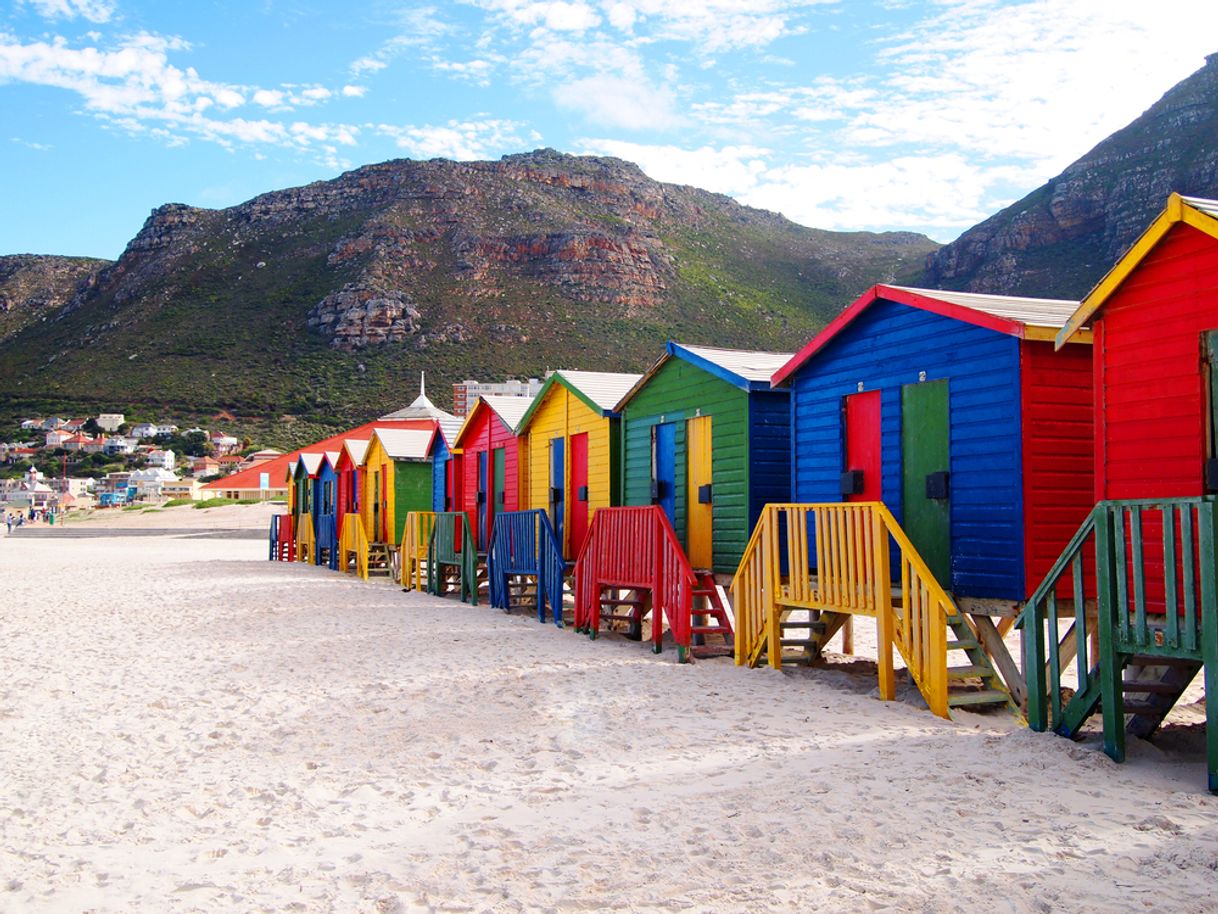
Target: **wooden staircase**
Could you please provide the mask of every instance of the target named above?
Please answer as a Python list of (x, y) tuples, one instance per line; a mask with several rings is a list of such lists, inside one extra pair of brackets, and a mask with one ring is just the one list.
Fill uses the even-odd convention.
[(399, 553), (398, 580), (404, 590), (424, 590), (427, 582), (428, 556), (431, 535), (435, 525), (435, 512), (425, 511), (407, 512), (404, 524), (402, 540)]
[(734, 648), (732, 622), (710, 575), (694, 573), (669, 521), (660, 505), (640, 507), (611, 507), (597, 510), (574, 569), (575, 608), (574, 619), (576, 630), (595, 639), (603, 624), (624, 624), (626, 637), (640, 641), (645, 620), (650, 619), (652, 651), (662, 653), (666, 628), (677, 649), (679, 662), (726, 653)]
[(1018, 714), (1018, 706), (983, 645), (979, 624), (958, 609), (885, 506), (877, 503), (775, 504), (765, 506), (730, 587), (736, 612), (735, 662), (753, 667), (764, 663), (779, 670), (785, 662), (809, 664), (819, 659), (830, 640), (856, 615), (876, 619), (880, 697), (885, 700), (895, 699), (893, 648), (901, 655), (913, 680), (934, 713), (947, 718), (956, 707), (1004, 707)]
[(486, 564), (487, 581), (491, 605), (506, 611), (528, 608), (536, 613), (539, 622), (547, 621), (546, 608), (548, 604), (552, 621), (561, 628), (564, 622), (563, 614), (565, 569), (561, 547), (547, 514), (543, 509), (495, 513)]
[(464, 512), (437, 512), (429, 543), (427, 563), (427, 591), (435, 595), (456, 594), (462, 601), (477, 605), (482, 576), (479, 572), (478, 557), (472, 536), (469, 520)]
[[(1151, 737), (1197, 674), (1204, 672), (1208, 787), (1218, 794), (1218, 508), (1212, 497), (1098, 502), (1027, 603), (1020, 616), (1027, 667), (1029, 726), (1075, 738), (1092, 714), (1102, 714), (1104, 751), (1117, 762), (1124, 761), (1126, 736)], [(1073, 691), (1063, 680), (1073, 664), (1076, 682)]]
[(295, 561), (295, 552), (296, 546), (293, 525), (293, 516), (289, 514), (271, 516), (269, 535), (269, 561)]
[(369, 548), (362, 521), (357, 513), (352, 512), (344, 515), (339, 537), (337, 570), (347, 573), (351, 571), (366, 581), (369, 577), (368, 564)]

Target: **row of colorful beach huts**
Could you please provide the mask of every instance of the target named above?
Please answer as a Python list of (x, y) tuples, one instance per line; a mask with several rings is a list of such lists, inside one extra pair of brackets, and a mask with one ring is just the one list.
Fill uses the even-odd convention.
[[(367, 574), (380, 568), (410, 587), (529, 610), (593, 636), (606, 627), (676, 648), (681, 660), (730, 652), (741, 665), (811, 662), (859, 616), (876, 619), (880, 697), (894, 697), (894, 650), (937, 715), (962, 706), (1003, 706), (1026, 712), (1030, 726), (1075, 736), (1093, 714), (1102, 713), (1106, 752), (1120, 761), (1126, 733), (1150, 736), (1199, 671), (1205, 674), (1209, 786), (1218, 791), (1218, 435), (1218, 202), (1172, 195), (1164, 211), (1082, 302), (874, 286), (795, 353), (748, 352), (670, 342), (645, 374), (554, 371), (534, 399), (483, 396), (462, 421), (436, 408), (423, 394), (409, 407), (299, 454), (291, 467), (289, 512), (273, 521), (269, 554)], [(1019, 662), (1006, 650), (1005, 634), (1023, 628)]]

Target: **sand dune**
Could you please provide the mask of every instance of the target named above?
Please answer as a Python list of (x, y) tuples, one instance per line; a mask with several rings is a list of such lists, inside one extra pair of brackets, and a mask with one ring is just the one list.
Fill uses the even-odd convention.
[(1218, 798), (1207, 795), (1195, 728), (1168, 735), (1173, 753), (1134, 740), (1129, 764), (1115, 766), (1093, 746), (1028, 732), (1005, 716), (963, 714), (956, 724), (939, 720), (909, 703), (873, 699), (874, 679), (844, 669), (747, 672), (722, 659), (681, 666), (636, 644), (605, 637), (595, 642), (530, 620), (297, 565), (266, 562), (264, 544), (247, 540), (156, 538), (51, 539), (15, 536), (0, 540), (0, 912), (300, 911), (305, 912), (719, 911), (970, 912), (1218, 910)]

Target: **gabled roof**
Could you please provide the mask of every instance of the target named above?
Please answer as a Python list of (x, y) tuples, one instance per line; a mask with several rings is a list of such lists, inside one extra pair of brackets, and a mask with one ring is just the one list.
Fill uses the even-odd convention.
[(666, 343), (665, 352), (657, 361), (631, 388), (615, 405), (615, 411), (620, 412), (625, 406), (667, 362), (674, 358), (683, 360), (744, 391), (771, 390), (770, 377), (792, 358), (792, 353), (780, 353), (729, 349), (677, 343), (671, 340)]
[(563, 370), (553, 372), (533, 399), (515, 429), (518, 436), (528, 424), (537, 408), (544, 400), (553, 386), (560, 384), (598, 415), (605, 417), (615, 415), (615, 406), (643, 376), (639, 374)]
[(427, 460), (431, 444), (436, 430), (385, 428), (379, 427), (374, 429), (373, 434), (390, 458), (396, 460)]
[[(209, 491), (256, 490), (260, 488), (261, 474), (266, 473), (269, 479), (283, 478), (288, 471), (289, 463), (295, 461), (302, 451), (322, 452), (340, 447), (347, 438), (368, 438), (375, 427), (420, 428), (432, 429), (435, 419), (407, 419), (403, 420), (380, 420), (372, 421), (309, 445), (304, 448), (263, 461), (231, 475), (208, 483), (203, 488)], [(231, 460), (225, 456), (220, 462)], [(231, 458), (238, 461), (242, 458)], [(273, 488), (283, 488), (278, 485)]]
[(1171, 193), (1164, 209), (1128, 250), (1085, 297), (1057, 335), (1056, 339), (1058, 348), (1085, 331), (1083, 327), (1118, 289), (1135, 269), (1151, 252), (1172, 227), (1181, 222), (1218, 239), (1218, 201)]
[[(785, 384), (792, 374), (837, 336), (876, 301), (887, 300), (1023, 339), (1051, 340), (1077, 307), (1077, 302), (1070, 300), (1046, 299), (912, 288), (877, 283), (843, 311), (803, 348), (773, 375), (772, 382), (775, 387)], [(1090, 342), (1090, 335), (1078, 342)]]
[(507, 428), (515, 433), (516, 427), (527, 412), (532, 402), (532, 398), (528, 397), (505, 395), (479, 395), (466, 416), (458, 432), (452, 442), (452, 447), (460, 447), (468, 429), (472, 428), (475, 417), (480, 410), (489, 409), (500, 419)]
[(297, 466), (297, 471), (302, 470), (311, 478), (316, 476), (325, 453), (321, 452), (304, 452), (299, 455), (299, 460)]
[(348, 458), (354, 466), (359, 466), (363, 463), (370, 441), (369, 439), (349, 438), (342, 443), (342, 448), (347, 454)]

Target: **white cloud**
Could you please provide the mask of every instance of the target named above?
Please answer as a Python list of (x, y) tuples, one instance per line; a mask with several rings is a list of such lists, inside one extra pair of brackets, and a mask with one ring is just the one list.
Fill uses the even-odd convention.
[(357, 98), (364, 97), (368, 91), (366, 86), (348, 85), (344, 85), (341, 90), (342, 97), (352, 97)]
[(114, 15), (116, 4), (107, 0), (18, 0), (19, 5), (23, 2), (34, 8), (39, 15), (53, 19), (60, 18), (69, 20), (79, 18), (99, 24), (109, 22)]
[(650, 177), (663, 182), (684, 184), (735, 196), (749, 193), (756, 188), (759, 177), (766, 172), (770, 150), (746, 145), (717, 148), (706, 146), (695, 149), (686, 149), (672, 145), (648, 145), (608, 139), (586, 139), (578, 141), (579, 152), (586, 154), (615, 156), (638, 164)]
[(553, 91), (553, 97), (559, 106), (579, 113), (590, 122), (605, 127), (616, 127), (633, 130), (650, 129), (668, 129), (680, 124), (680, 119), (675, 111), (675, 94), (666, 87), (652, 87), (636, 80), (607, 75), (596, 75), (558, 86)]
[(179, 146), (196, 138), (232, 149), (237, 144), (278, 146), (311, 150), (328, 163), (337, 161), (336, 149), (355, 144), (359, 128), (347, 125), (292, 123), (230, 115), (251, 102), (265, 109), (284, 110), (329, 99), (334, 93), (322, 86), (259, 88), (220, 83), (204, 79), (192, 68), (181, 68), (169, 62), (169, 53), (190, 49), (184, 40), (142, 33), (123, 39), (115, 47), (72, 47), (63, 38), (23, 43), (10, 34), (0, 33), (0, 83), (19, 82), (58, 88), (74, 93), (82, 100), (85, 110), (111, 127)]
[(523, 144), (518, 132), (522, 125), (514, 121), (494, 119), (479, 119), (467, 121), (453, 120), (444, 125), (404, 126), (381, 124), (375, 127), (376, 132), (393, 140), (397, 146), (413, 157), (424, 159), (441, 157), (467, 161), (487, 158), (508, 148), (518, 148)]

